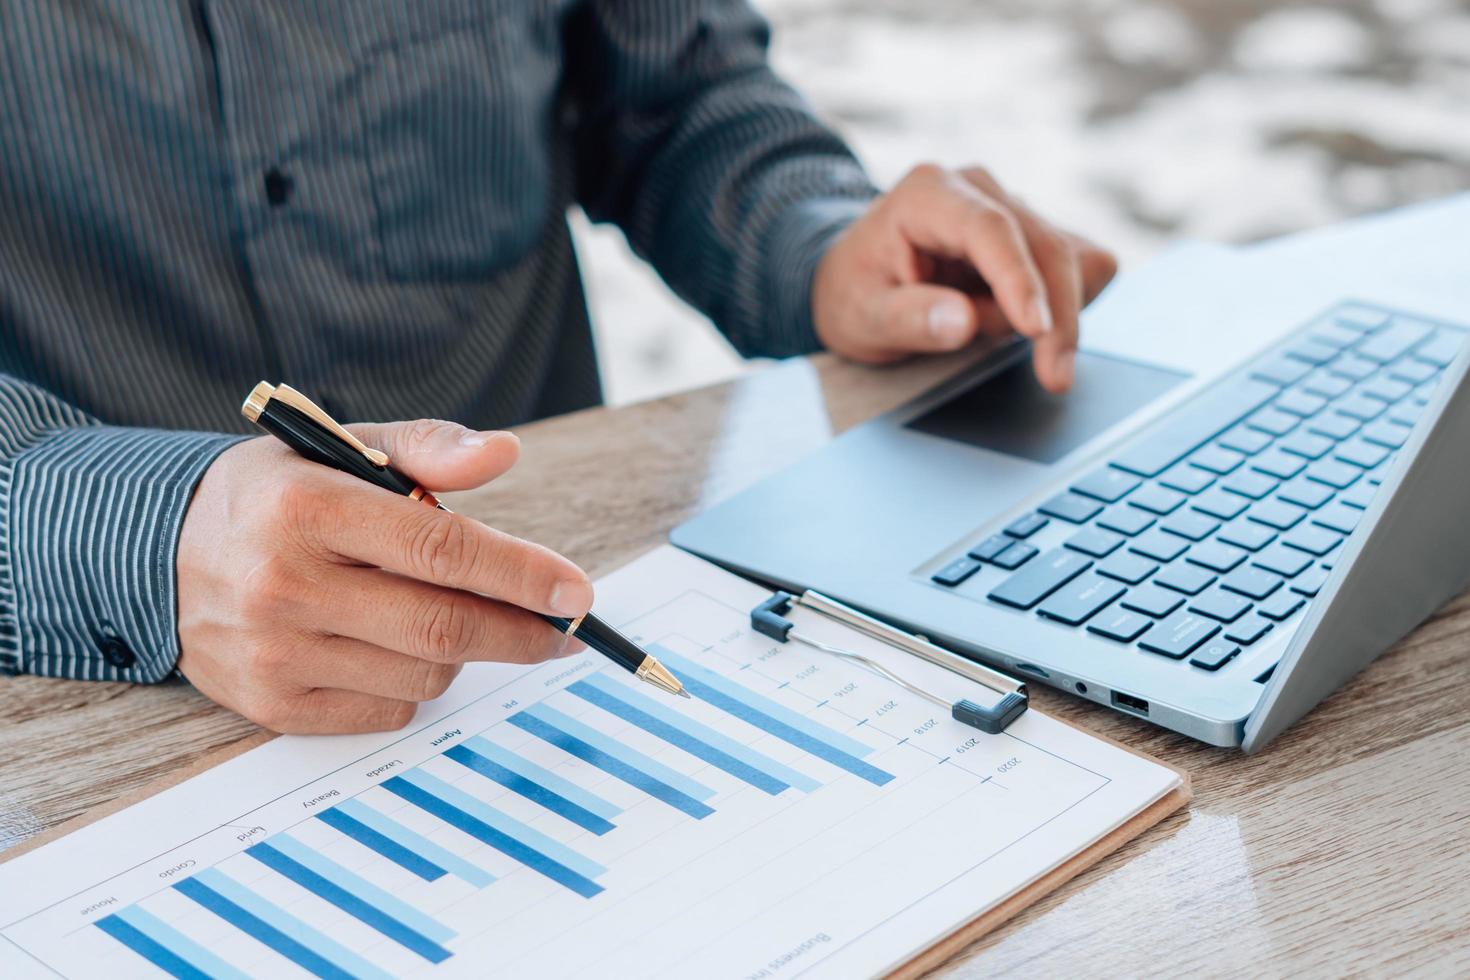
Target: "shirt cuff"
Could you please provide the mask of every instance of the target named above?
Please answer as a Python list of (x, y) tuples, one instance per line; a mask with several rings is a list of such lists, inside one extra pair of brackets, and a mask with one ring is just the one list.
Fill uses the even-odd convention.
[(60, 431), (17, 456), (9, 468), (8, 508), (0, 522), (0, 670), (78, 679), (155, 682), (170, 676), (178, 657), (176, 555), (180, 529), (196, 485), (216, 456), (244, 437), (85, 425)]
[(810, 199), (792, 204), (771, 229), (766, 252), (766, 294), (764, 306), (768, 320), (760, 354), (773, 357), (785, 357), (814, 352), (822, 348), (815, 332), (811, 302), (813, 279), (820, 261), (839, 234), (869, 208), (872, 199), (866, 197), (826, 197)]

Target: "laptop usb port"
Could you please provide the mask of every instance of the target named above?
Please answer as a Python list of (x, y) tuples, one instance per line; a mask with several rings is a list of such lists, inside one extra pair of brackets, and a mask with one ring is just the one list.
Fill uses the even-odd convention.
[(1149, 701), (1117, 691), (1112, 691), (1111, 699), (1113, 705), (1143, 716), (1147, 716), (1149, 712)]

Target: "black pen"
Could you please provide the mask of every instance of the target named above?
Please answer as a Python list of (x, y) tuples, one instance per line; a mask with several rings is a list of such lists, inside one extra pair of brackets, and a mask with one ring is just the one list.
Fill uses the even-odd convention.
[[(242, 414), (306, 458), (357, 477), (385, 489), (446, 511), (441, 501), (404, 474), (391, 467), (387, 454), (367, 447), (303, 394), (285, 385), (273, 385), (263, 381), (256, 385), (241, 407)], [(614, 628), (589, 612), (576, 620), (537, 614), (558, 630), (575, 637), (642, 680), (669, 693), (689, 698), (680, 681), (661, 663)]]

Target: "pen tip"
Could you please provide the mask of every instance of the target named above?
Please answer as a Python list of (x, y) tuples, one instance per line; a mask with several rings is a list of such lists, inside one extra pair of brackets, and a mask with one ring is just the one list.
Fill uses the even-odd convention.
[(687, 699), (691, 699), (691, 695), (685, 690), (681, 688), (677, 693), (681, 697)]

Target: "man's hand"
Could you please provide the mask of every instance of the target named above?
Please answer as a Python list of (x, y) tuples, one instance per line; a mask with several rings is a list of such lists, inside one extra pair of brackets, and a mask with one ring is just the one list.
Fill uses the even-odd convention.
[[(280, 732), (355, 732), (403, 727), (412, 717), (416, 703), (442, 695), (465, 662), (477, 659), (531, 664), (582, 648), (527, 610), (574, 618), (587, 612), (594, 598), (588, 577), (568, 560), (546, 549), (388, 492), (301, 458), (273, 439), (258, 437), (229, 449), (208, 469), (187, 511), (178, 552), (180, 670), (203, 694), (260, 724)], [(399, 468), (433, 491), (469, 489), (490, 481), (513, 466), (520, 444), (510, 432), (472, 432), (450, 422), (420, 421), (350, 427), (362, 441), (386, 451)]]
[(948, 171), (932, 164), (916, 167), (840, 236), (820, 262), (813, 282), (812, 307), (817, 336), (827, 348), (856, 360), (875, 363), (891, 361), (916, 352), (952, 351), (979, 337), (1015, 331), (1034, 340), (1034, 369), (1041, 384), (1053, 393), (1067, 390), (1074, 379), (1079, 310), (1097, 295), (1115, 274), (1116, 262), (1110, 254), (1078, 236), (1059, 231), (1003, 190), (983, 169)]

